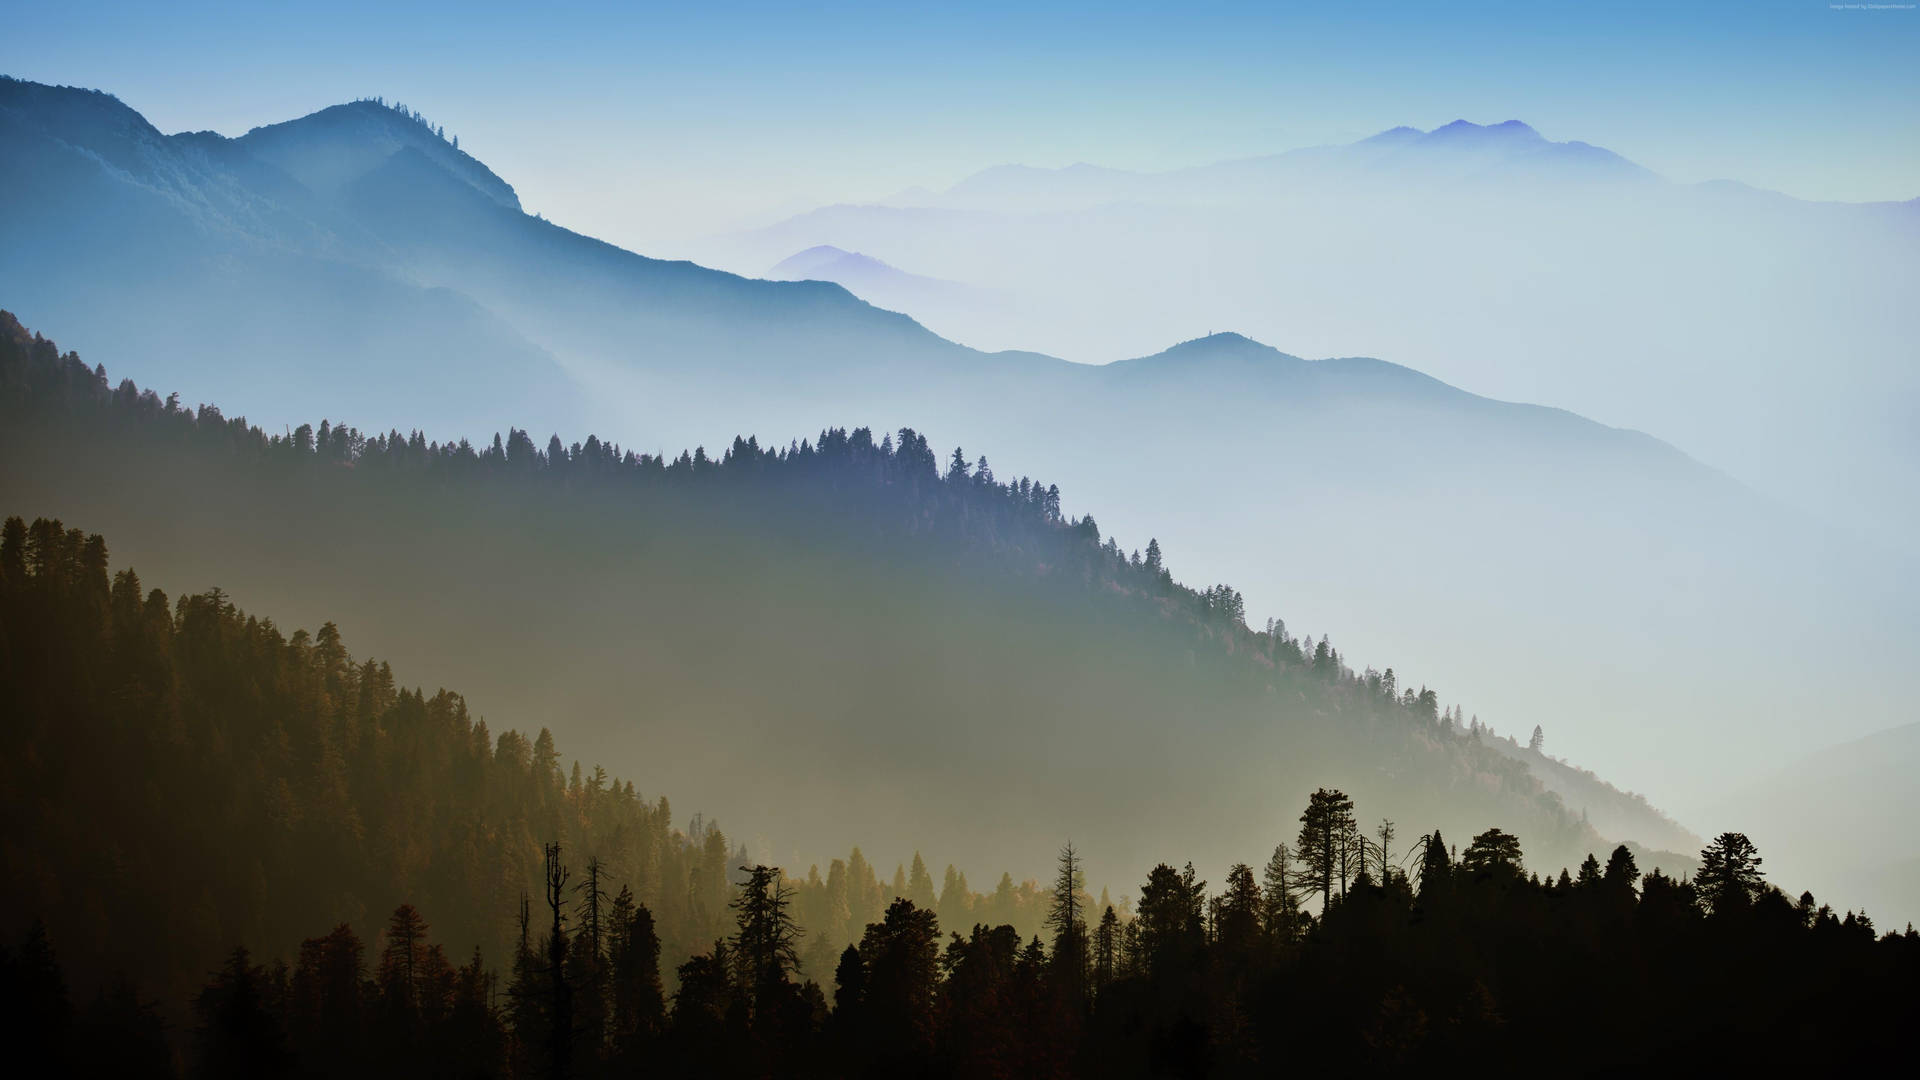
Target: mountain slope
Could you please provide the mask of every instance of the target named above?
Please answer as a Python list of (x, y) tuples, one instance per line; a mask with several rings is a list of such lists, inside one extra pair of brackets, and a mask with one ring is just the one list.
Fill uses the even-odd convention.
[[(1439, 702), (1374, 671), (1352, 672), (1321, 643), (1245, 627), (1230, 589), (1196, 593), (1105, 543), (1094, 521), (1061, 516), (1055, 489), (937, 470), (934, 450), (911, 430), (877, 447), (863, 428), (780, 454), (737, 440), (723, 461), (642, 459), (596, 441), (540, 453), (519, 432), (489, 451), (307, 429), (274, 441), (240, 423), (168, 408), (129, 389), (111, 392), (77, 361), (54, 363), (52, 346), (14, 339), (4, 374), (6, 421), (0, 449), (14, 463), (0, 498), (115, 528), (120, 556), (150, 581), (220, 581), (236, 602), (307, 624), (324, 608), (351, 638), (401, 662), (427, 684), (461, 685), (478, 712), (548, 726), (586, 756), (748, 826), (787, 864), (804, 865), (825, 845), (853, 840), (888, 859), (925, 846), (967, 865), (1046, 865), (1059, 833), (1085, 846), (1094, 880), (1131, 880), (1181, 837), (1208, 865), (1257, 856), (1288, 835), (1308, 791), (1335, 784), (1409, 833), (1435, 827), (1469, 836), (1496, 820), (1524, 837), (1541, 865), (1573, 862), (1602, 841), (1518, 765), (1441, 723)], [(1189, 836), (1197, 820), (1212, 824), (1198, 849)]]
[(360, 101), (326, 108), (303, 119), (257, 128), (234, 142), (235, 148), (279, 169), (322, 198), (336, 198), (346, 188), (402, 150), (418, 153), (499, 205), (516, 212), (522, 209), (514, 189), (479, 161), (457, 150), (417, 115), (376, 102)]
[(1719, 802), (1710, 812), (1712, 822), (1742, 821), (1759, 844), (1776, 853), (1768, 864), (1786, 876), (1816, 870), (1833, 879), (1852, 905), (1863, 908), (1891, 930), (1912, 919), (1920, 909), (1920, 844), (1900, 824), (1920, 818), (1920, 789), (1914, 782), (1920, 766), (1920, 723), (1911, 723), (1812, 751)]
[[(0, 80), (0, 134), (11, 150), (0, 164), (0, 196), (12, 210), (0, 217), (0, 287), (23, 311), (90, 326), (80, 343), (104, 356), (142, 355), (146, 376), (204, 399), (218, 391), (222, 399), (256, 411), (276, 400), (302, 400), (319, 412), (343, 415), (376, 384), (398, 397), (433, 401), (436, 416), (477, 425), (516, 399), (565, 416), (577, 410), (577, 396), (549, 356), (466, 296), (390, 274), (363, 256), (377, 242), (291, 176), (213, 136), (162, 136), (131, 110), (106, 95)], [(369, 422), (400, 423), (401, 414), (371, 415)], [(96, 317), (108, 295), (115, 318)]]
[[(14, 148), (0, 177), (0, 191), (19, 212), (0, 220), (0, 291), (32, 318), (90, 324), (79, 344), (106, 357), (139, 356), (139, 376), (261, 414), (297, 400), (336, 412), (311, 374), (344, 362), (416, 381), (410, 421), (457, 429), (491, 429), (504, 402), (518, 402), (538, 424), (577, 424), (589, 399), (553, 365), (556, 358), (577, 376), (616, 355), (667, 370), (696, 356), (708, 377), (767, 380), (796, 390), (811, 363), (948, 363), (969, 354), (900, 316), (872, 308), (830, 284), (757, 282), (687, 264), (641, 258), (522, 213), (511, 187), (408, 114), (369, 101), (340, 106), (230, 140), (210, 133), (165, 137), (106, 94), (0, 81), (0, 133)], [(122, 318), (87, 318), (101, 290), (113, 293)]]
[[(919, 431), (1056, 479), (1131, 550), (1157, 534), (1192, 580), (1236, 582), (1257, 622), (1276, 612), (1456, 693), (1492, 724), (1553, 715), (1557, 748), (1687, 816), (1799, 743), (1813, 714), (1860, 733), (1904, 719), (1905, 691), (1890, 677), (1916, 640), (1913, 561), (1826, 531), (1655, 439), (1558, 410), (1493, 401), (1380, 360), (1300, 360), (1236, 335), (1211, 335), (1158, 356), (1096, 369), (1037, 355), (969, 350), (825, 282), (761, 282), (629, 253), (520, 212), (410, 115), (390, 120), (401, 134), (354, 135), (367, 104), (271, 128), (273, 163), (264, 137), (160, 136), (104, 95), (0, 84), (0, 119), (21, 151), (0, 162), (11, 212), (0, 219), (0, 295), (39, 324), (63, 327), (88, 358), (282, 431), (323, 414), (378, 429), (419, 427), (481, 442), (510, 423), (536, 432), (598, 430), (655, 455), (750, 433), (781, 447), (839, 421)], [(1767, 274), (1784, 252), (1718, 202), (1653, 184), (1723, 242), (1647, 268), (1647, 232), (1674, 222), (1571, 214), (1559, 199), (1467, 201), (1416, 185), (1416, 196), (1385, 202), (1356, 188), (1335, 205), (1363, 215), (1367, 228), (1262, 235), (1236, 210), (1119, 206), (1046, 214), (892, 208), (874, 218), (910, 223), (913, 254), (836, 235), (782, 245), (755, 269), (811, 243), (834, 243), (937, 275), (1020, 291), (1031, 275), (1079, 292), (1040, 308), (1049, 331), (1144, 340), (1177, 340), (1205, 327), (1256, 324), (1329, 355), (1404, 335), (1395, 358), (1431, 357), (1431, 341), (1483, 340), (1503, 372), (1542, 372), (1569, 364), (1637, 401), (1693, 410), (1684, 372), (1731, 347), (1694, 302), (1733, 266)], [(1825, 389), (1788, 414), (1758, 406), (1768, 373), (1756, 358), (1737, 380), (1715, 376), (1713, 409), (1763, 420), (1779, 452), (1812, 461)], [(1683, 322), (1638, 321), (1642, 298), (1599, 300), (1622, 286), (1689, 313)], [(1868, 322), (1904, 307), (1872, 300), (1891, 276), (1849, 294)], [(1798, 205), (1807, 238), (1858, 215)], [(314, 156), (344, 163), (338, 187), (296, 179)], [(1561, 291), (1570, 264), (1606, 273), (1605, 289)], [(1584, 197), (1630, 212), (1641, 196), (1602, 184)], [(1358, 297), (1375, 310), (1335, 334), (1326, 320)], [(987, 253), (977, 276), (948, 269), (960, 248)], [(1830, 364), (1795, 362), (1803, 376), (1840, 382)], [(1823, 656), (1821, 664), (1754, 664), (1774, 655)], [(140, 176), (106, 161), (161, 161)], [(148, 541), (131, 523), (113, 530), (123, 544)], [(372, 139), (376, 153), (341, 148), (347, 137)], [(1793, 265), (1862, 267), (1822, 256)], [(1525, 349), (1503, 353), (1525, 324)]]

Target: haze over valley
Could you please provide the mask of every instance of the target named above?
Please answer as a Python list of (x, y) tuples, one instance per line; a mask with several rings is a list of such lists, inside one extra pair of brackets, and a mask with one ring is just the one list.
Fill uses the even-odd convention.
[(1920, 157), (1911, 146), (1914, 20), (1892, 9), (1508, 10), (998, 10), (492, 10), (147, 12), (106, 1), (96, 27), (63, 10), (25, 12), (0, 74), (0, 808), (0, 992), (33, 1052), (76, 1073), (145, 1076), (1241, 1077), (1283, 1070), (1517, 1072), (1550, 1055), (1579, 1075), (1651, 1068), (1841, 1070), (1893, 1047), (1920, 971), (1917, 718), (1905, 675), (1920, 647)]
[[(273, 428), (333, 415), (369, 430), (418, 427), (483, 440), (508, 425), (558, 433), (605, 432), (655, 453), (722, 443), (743, 432), (780, 446), (834, 423), (910, 426), (1025, 471), (1053, 476), (1131, 550), (1157, 535), (1186, 574), (1242, 588), (1253, 620), (1276, 616), (1458, 691), (1497, 728), (1551, 715), (1555, 748), (1685, 814), (1801, 749), (1900, 723), (1904, 702), (1886, 677), (1913, 639), (1910, 554), (1849, 529), (1836, 529), (1658, 440), (1549, 409), (1490, 402), (1381, 360), (1302, 361), (1226, 332), (1135, 361), (1092, 368), (1029, 353), (977, 353), (822, 282), (766, 283), (629, 254), (519, 212), (510, 185), (412, 114), (364, 101), (231, 139), (162, 135), (111, 97), (9, 82), (5, 118), (18, 145), (5, 179), (14, 204), (43, 209), (7, 219), (6, 288), (34, 325), (75, 326), (82, 355)], [(1835, 666), (1751, 671), (1751, 656), (1764, 648), (1827, 652)], [(109, 286), (117, 302), (103, 317), (89, 299)], [(1018, 171), (995, 187), (1024, 191), (1036, 178)], [(1640, 174), (1602, 154), (1606, 173)]]

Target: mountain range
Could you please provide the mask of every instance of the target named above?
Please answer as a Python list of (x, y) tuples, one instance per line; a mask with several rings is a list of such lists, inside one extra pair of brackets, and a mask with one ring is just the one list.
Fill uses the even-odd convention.
[(1730, 182), (1674, 183), (1611, 151), (1578, 141), (1552, 141), (1518, 120), (1482, 126), (1461, 120), (1430, 131), (1399, 127), (1356, 142), (1152, 173), (1077, 164), (1063, 169), (995, 166), (939, 191), (913, 190), (870, 204), (830, 204), (742, 234), (716, 236), (696, 254), (716, 266), (751, 268), (807, 245), (832, 244), (944, 278), (991, 283), (1014, 303), (939, 324), (950, 337), (987, 349), (1016, 345), (1092, 363), (1139, 355), (1140, 345), (1227, 327), (1317, 355), (1359, 352), (1390, 358), (1491, 397), (1555, 403), (1611, 424), (1655, 432), (1758, 490), (1909, 552), (1920, 494), (1920, 387), (1909, 359), (1920, 318), (1902, 296), (1920, 250), (1920, 203), (1812, 203)]
[[(973, 350), (825, 281), (764, 281), (630, 253), (523, 212), (510, 186), (413, 112), (362, 100), (231, 138), (208, 133), (163, 134), (106, 93), (1, 82), (0, 299), (91, 361), (280, 430), (327, 415), (368, 430), (425, 428), (482, 441), (510, 425), (602, 436), (656, 454), (755, 434), (762, 446), (785, 446), (831, 425), (914, 426), (975, 464), (1051, 477), (1129, 551), (1157, 538), (1185, 579), (1229, 581), (1246, 593), (1251, 621), (1285, 610), (1295, 631), (1332, 632), (1358, 664), (1388, 657), (1498, 727), (1540, 721), (1567, 755), (1688, 815), (1722, 791), (1786, 758), (1821, 727), (1838, 737), (1894, 725), (1907, 705), (1891, 674), (1915, 641), (1911, 571), (1897, 556), (1825, 530), (1663, 442), (1559, 410), (1480, 397), (1403, 366), (1367, 358), (1300, 359), (1234, 333), (1211, 333), (1129, 361), (1093, 367), (1029, 352)], [(1056, 308), (1061, 325), (1125, 327), (1144, 313), (1180, 311), (1181, 265), (1068, 245), (1074, 258), (1110, 259), (1097, 305)], [(100, 521), (152, 571), (202, 579), (212, 567), (151, 520)], [(1501, 126), (1388, 137), (1365, 152), (1389, 159), (1425, 146), (1530, 146), (1529, 132)], [(1572, 143), (1572, 149), (1504, 153), (1527, 178), (1588, 166), (1638, 188), (1660, 185)], [(230, 585), (248, 607), (308, 617), (314, 596), (266, 574)], [(368, 614), (353, 636), (398, 660), (443, 624), (427, 609), (403, 632)], [(842, 236), (833, 242), (937, 276), (1008, 287), (995, 273), (952, 273), (932, 232), (921, 259)], [(956, 223), (948, 238), (1002, 213), (944, 206), (876, 209), (858, 219)], [(1249, 279), (1220, 297), (1249, 319), (1300, 308)], [(1535, 346), (1556, 355), (1597, 325), (1556, 310), (1558, 331)], [(1000, 258), (1024, 259), (1058, 238), (1036, 226)], [(3, 493), (55, 495), (11, 471)], [(803, 247), (791, 229), (768, 234), (782, 258)], [(1821, 665), (1754, 663), (1772, 655), (1824, 656)], [(1126, 221), (1131, 203), (1073, 213)], [(1323, 264), (1294, 252), (1277, 262), (1303, 271)], [(1642, 372), (1623, 360), (1611, 375), (1625, 386)], [(1072, 273), (1038, 258), (1035, 273)]]
[[(1014, 204), (1031, 209), (1081, 207), (1116, 201), (1235, 199), (1270, 193), (1277, 186), (1335, 179), (1348, 184), (1357, 173), (1397, 185), (1415, 177), (1427, 185), (1445, 182), (1481, 184), (1502, 180), (1611, 182), (1656, 180), (1651, 172), (1611, 151), (1582, 142), (1553, 142), (1517, 119), (1485, 126), (1459, 120), (1430, 131), (1398, 126), (1346, 146), (1319, 147), (1157, 173), (1135, 172), (1080, 163), (1057, 170), (1014, 165), (992, 167), (964, 178), (932, 201), (1001, 211)], [(888, 201), (909, 204), (928, 200), (906, 197)]]
[(1154, 547), (1136, 559), (1087, 516), (1066, 517), (1058, 485), (941, 460), (919, 433), (831, 430), (786, 450), (737, 438), (718, 456), (643, 457), (597, 439), (540, 449), (519, 429), (485, 446), (321, 425), (276, 438), (209, 407), (188, 410), (97, 373), (0, 312), (0, 456), (15, 466), (5, 498), (115, 529), (114, 555), (148, 582), (208, 583), (236, 603), (271, 597), (290, 626), (328, 624), (406, 662), (422, 686), (461, 686), (477, 716), (550, 729), (576, 751), (707, 810), (797, 873), (849, 840), (890, 861), (930, 848), (971, 867), (1045, 865), (1057, 841), (1037, 821), (1074, 834), (1100, 872), (1121, 883), (1200, 819), (1212, 823), (1194, 854), (1213, 866), (1272, 850), (1315, 787), (1337, 784), (1382, 818), (1468, 836), (1496, 819), (1523, 838), (1544, 870), (1627, 841), (1648, 864), (1684, 872), (1693, 838), (1644, 803), (1590, 777), (1584, 790), (1548, 783), (1433, 692), (1279, 626), (1249, 627), (1235, 590), (1179, 585)]

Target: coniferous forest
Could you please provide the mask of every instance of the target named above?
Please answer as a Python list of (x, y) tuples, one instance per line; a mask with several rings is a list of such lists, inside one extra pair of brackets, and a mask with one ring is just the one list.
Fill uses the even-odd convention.
[(1089, 883), (1085, 850), (1044, 820), (1022, 828), (1060, 836), (1053, 873), (1040, 881), (1024, 851), (983, 869), (998, 885), (980, 890), (956, 867), (914, 856), (889, 874), (854, 847), (822, 869), (764, 865), (715, 824), (600, 768), (575, 762), (553, 734), (484, 721), (456, 689), (421, 690), (408, 670), (356, 655), (336, 623), (289, 630), (215, 587), (171, 596), (110, 555), (107, 536), (15, 506), (0, 538), (0, 792), (6, 878), (0, 971), (13, 1045), (82, 1074), (217, 1076), (1221, 1076), (1442, 1067), (1601, 1073), (1628, 1067), (1831, 1069), (1899, 1053), (1920, 996), (1920, 939), (1767, 881), (1761, 853), (1739, 832), (1715, 836), (1694, 859), (1606, 841), (1432, 690), (1397, 687), (1391, 671), (1352, 671), (1330, 642), (1248, 628), (1235, 590), (1177, 585), (1156, 543), (1135, 556), (1062, 507), (1055, 486), (995, 479), (986, 460), (942, 459), (917, 432), (826, 431), (818, 441), (777, 451), (738, 439), (722, 457), (641, 455), (597, 442), (538, 448), (518, 429), (486, 449), (324, 424), (279, 436), (121, 384), (0, 315), (0, 402), (13, 456), (37, 439), (36, 468), (70, 444), (133, 473), (154, 457), (259, 498), (274, 488), (340, 516), (423, 501), (433, 513), (532, 505), (539, 526), (577, 527), (617, 503), (651, 519), (700, 521), (696, 540), (774, 517), (781, 541), (804, 551), (846, 548), (887, 587), (932, 565), (974, 591), (1016, 593), (1037, 611), (1095, 610), (1130, 654), (1180, 657), (1148, 679), (1263, 711), (1310, 765), (1360, 755), (1391, 764), (1385, 780), (1311, 786), (1211, 883), (1176, 841), (1140, 876)]
[[(1382, 1070), (1415, 1065), (1517, 1069), (1580, 1046), (1559, 1071), (1598, 1074), (1636, 1063), (1825, 1068), (1901, 1052), (1920, 991), (1920, 934), (1888, 932), (1767, 884), (1751, 842), (1735, 832), (1714, 839), (1690, 880), (1641, 873), (1626, 846), (1556, 873), (1529, 867), (1517, 838), (1495, 826), (1456, 845), (1434, 830), (1397, 852), (1391, 830), (1369, 837), (1349, 796), (1322, 788), (1258, 868), (1242, 862), (1211, 887), (1189, 864), (1153, 866), (1127, 910), (1089, 898), (1077, 851), (1065, 845), (1050, 889), (1022, 897), (933, 895), (923, 865), (892, 891), (836, 861), (826, 883), (736, 861), (720, 831), (669, 832), (667, 808), (604, 776), (563, 778), (550, 736), (490, 735), (454, 693), (400, 690), (384, 665), (352, 666), (332, 628), (288, 636), (213, 592), (170, 600), (124, 569), (111, 574), (101, 536), (10, 517), (0, 547), (4, 687), (18, 708), (4, 733), (9, 925), (27, 927), (0, 960), (14, 1045), (103, 1074), (227, 1076), (874, 1076), (1269, 1075), (1276, 1069)], [(863, 925), (830, 965), (809, 958), (822, 915)], [(150, 995), (205, 967), (178, 1021)], [(64, 959), (73, 955), (98, 975), (77, 996)], [(388, 912), (359, 900), (413, 894)], [(280, 954), (248, 947), (304, 935)], [(344, 902), (359, 916), (326, 925)]]
[[(807, 844), (772, 861), (822, 869), (857, 842), (886, 869), (937, 855), (935, 878), (950, 861), (983, 893), (1010, 869), (1018, 883), (1053, 856), (1031, 823), (1055, 820), (1089, 847), (1093, 879), (1116, 886), (1181, 842), (1200, 865), (1224, 866), (1264, 838), (1315, 787), (1339, 785), (1382, 817), (1465, 833), (1499, 820), (1542, 855), (1567, 864), (1610, 844), (1585, 818), (1621, 827), (1610, 839), (1643, 841), (1642, 864), (1684, 874), (1700, 841), (1634, 798), (1596, 783), (1570, 801), (1544, 789), (1463, 706), (1384, 667), (1350, 664), (1337, 644), (1277, 621), (1250, 628), (1233, 587), (1185, 588), (1150, 535), (1123, 547), (1048, 482), (998, 479), (985, 457), (935, 452), (922, 433), (837, 429), (777, 450), (740, 437), (722, 453), (641, 454), (588, 439), (570, 446), (511, 428), (491, 445), (431, 442), (420, 432), (371, 435), (324, 421), (277, 435), (107, 377), (14, 327), (0, 397), (0, 453), (20, 465), (7, 487), (21, 516), (61, 517), (114, 538), (120, 557), (157, 585), (220, 589), (291, 626), (337, 625), (362, 654), (404, 658), (415, 684), (459, 688), (479, 717), (531, 732), (549, 727), (587, 769), (602, 761), (688, 810), (724, 814), (746, 842), (772, 822)], [(1213, 825), (1189, 840), (1184, 823), (1197, 815)]]

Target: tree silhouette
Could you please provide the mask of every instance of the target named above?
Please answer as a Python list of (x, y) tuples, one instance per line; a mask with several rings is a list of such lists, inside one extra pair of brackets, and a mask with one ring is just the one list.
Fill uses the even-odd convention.
[(1701, 867), (1695, 877), (1695, 885), (1701, 902), (1714, 914), (1725, 914), (1746, 909), (1760, 893), (1765, 883), (1759, 869), (1762, 860), (1750, 839), (1742, 833), (1722, 832), (1700, 854)]
[(545, 845), (545, 886), (551, 921), (547, 944), (547, 960), (546, 969), (549, 998), (547, 1014), (547, 1071), (552, 1080), (565, 1080), (571, 1073), (574, 1035), (573, 992), (567, 978), (567, 958), (569, 941), (565, 926), (564, 896), (569, 873), (561, 859), (561, 844), (554, 842)]
[(1465, 872), (1478, 876), (1508, 877), (1517, 878), (1525, 872), (1519, 838), (1496, 827), (1476, 835), (1462, 856), (1460, 865)]
[(1303, 864), (1303, 872), (1315, 891), (1320, 894), (1323, 909), (1331, 904), (1336, 885), (1344, 895), (1348, 878), (1348, 867), (1357, 833), (1352, 800), (1339, 790), (1321, 788), (1314, 792), (1300, 818), (1301, 825), (1295, 849)]
[(1087, 968), (1089, 963), (1087, 931), (1079, 897), (1084, 888), (1084, 873), (1077, 853), (1070, 840), (1060, 851), (1046, 922), (1047, 926), (1054, 931), (1052, 956), (1054, 969), (1065, 992), (1076, 1000), (1084, 995)]
[(743, 868), (748, 876), (732, 902), (738, 929), (732, 940), (732, 954), (739, 970), (739, 983), (746, 992), (749, 1009), (756, 1015), (784, 997), (789, 987), (789, 977), (799, 966), (797, 943), (801, 934), (790, 912), (793, 896), (778, 868), (756, 865)]

